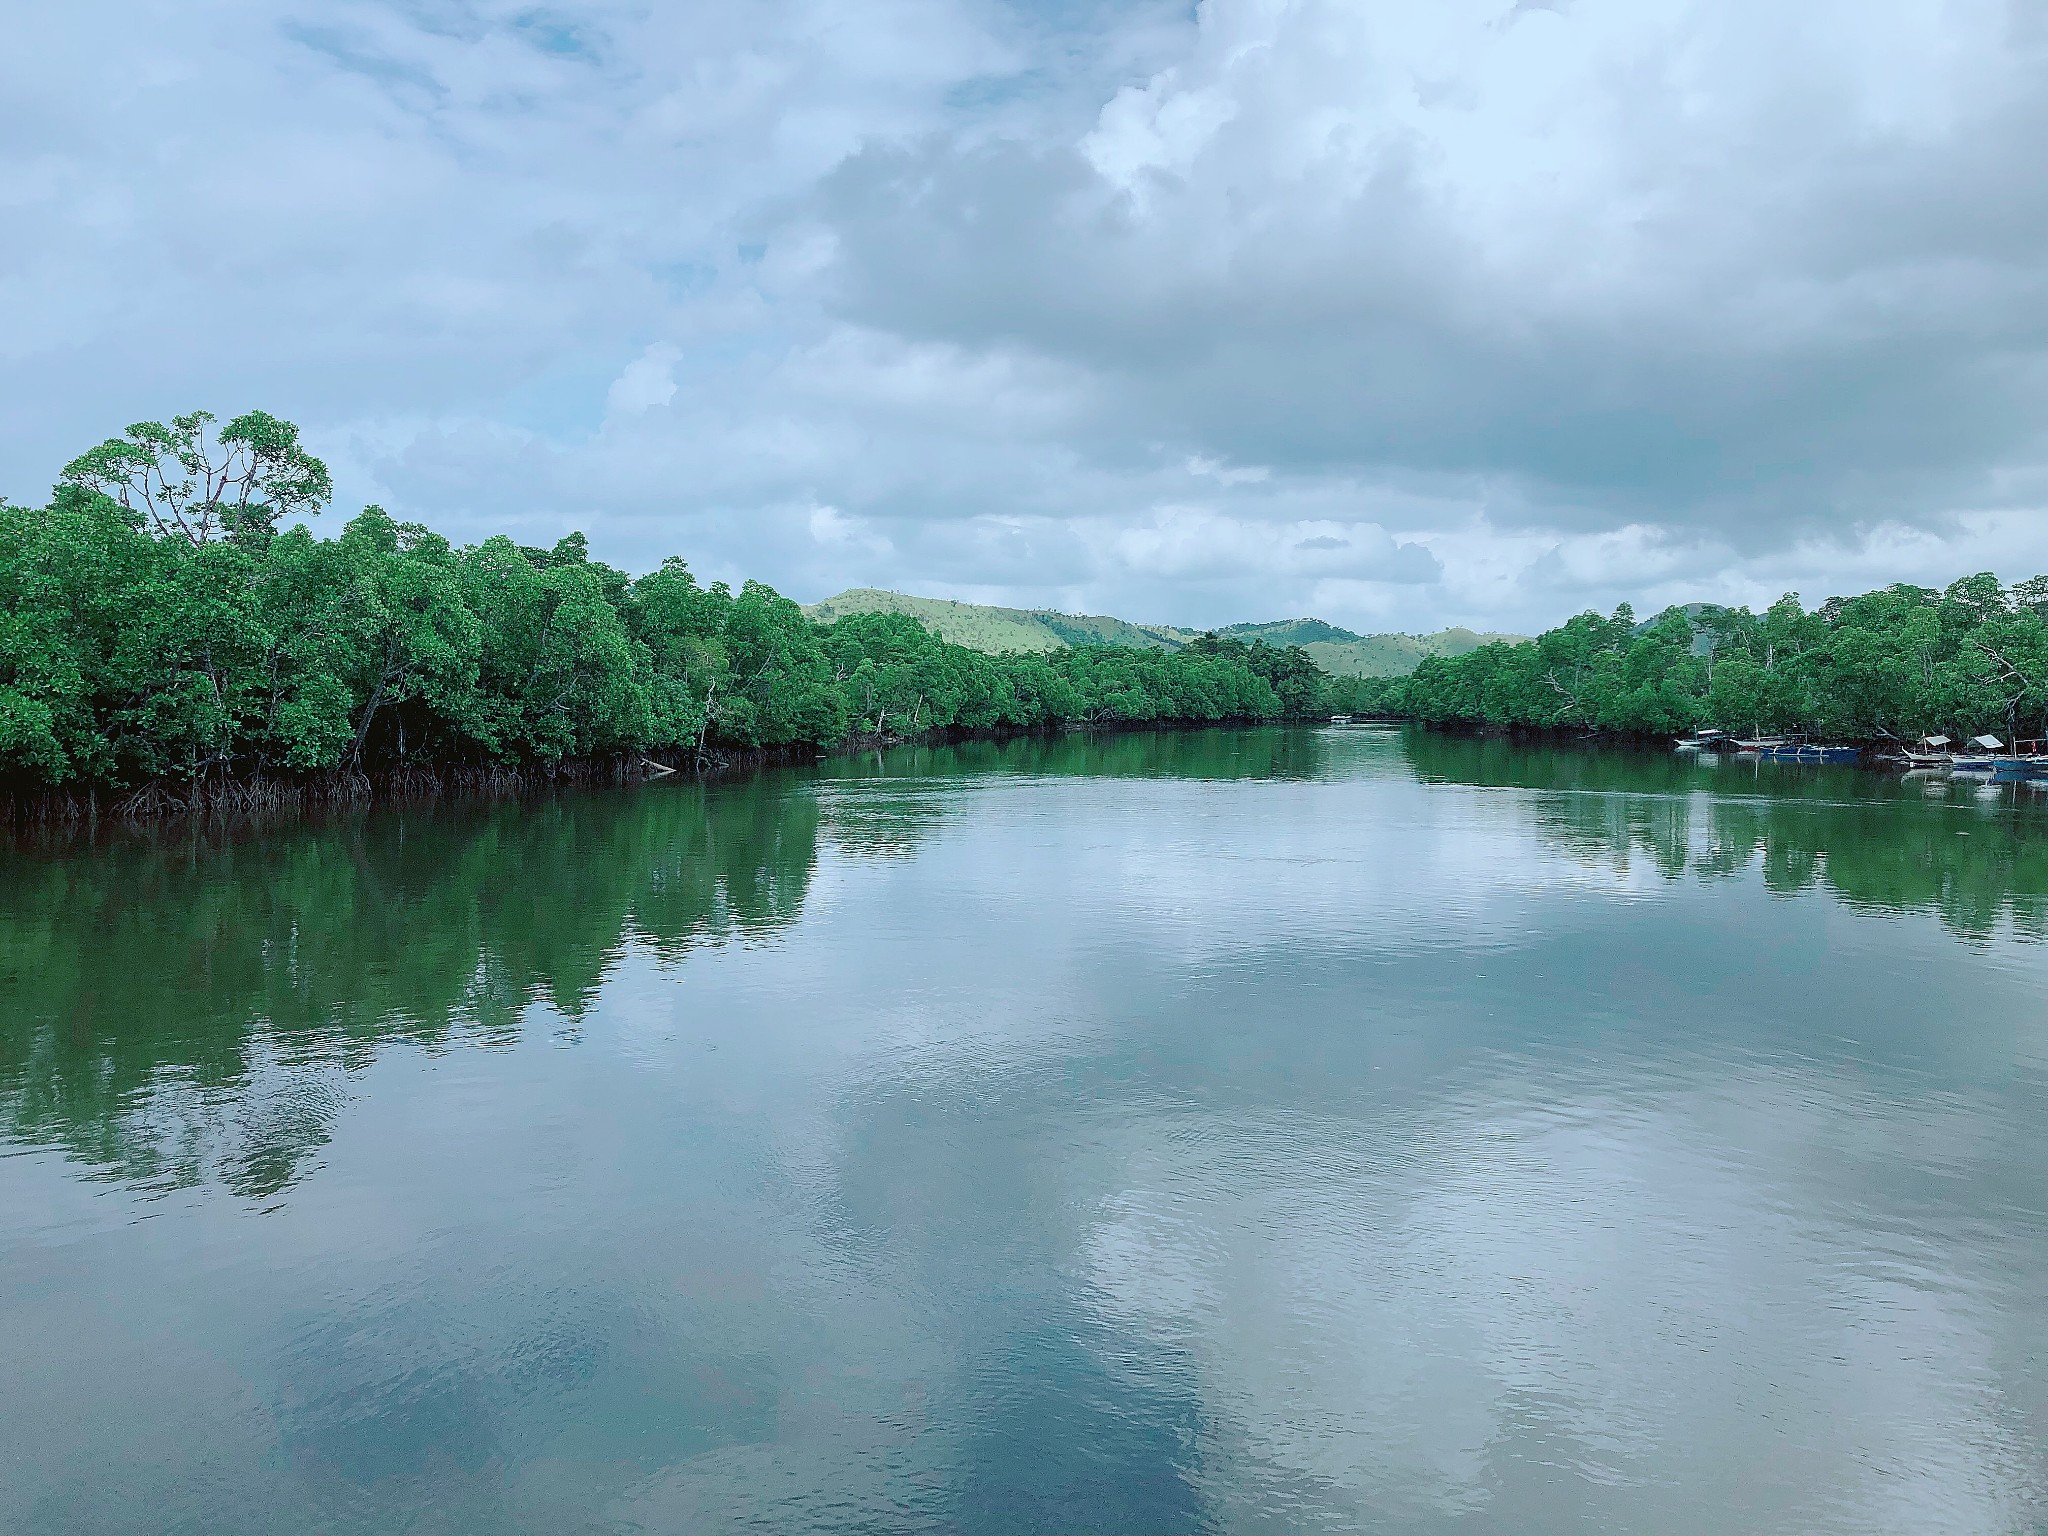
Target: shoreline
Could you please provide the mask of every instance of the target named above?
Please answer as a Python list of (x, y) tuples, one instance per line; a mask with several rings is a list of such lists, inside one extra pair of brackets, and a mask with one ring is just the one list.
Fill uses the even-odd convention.
[[(1677, 738), (1671, 733), (1454, 721), (1434, 722), (1411, 716), (1354, 716), (1361, 723), (1406, 725), (1447, 735), (1475, 739), (1493, 739), (1532, 743), (1584, 745), (1671, 751)], [(1827, 738), (1827, 745), (1853, 747), (1866, 756), (1856, 764), (1832, 764), (1828, 766), (1872, 766), (1869, 754), (1901, 750), (1909, 744), (1892, 737), (1862, 738)]]
[[(357, 810), (452, 801), (486, 802), (529, 797), (565, 789), (625, 788), (670, 779), (707, 783), (898, 748), (1091, 736), (1278, 728), (1315, 729), (1332, 722), (1312, 718), (1104, 722), (985, 730), (947, 729), (913, 736), (855, 735), (824, 749), (808, 743), (767, 748), (720, 748), (663, 759), (642, 752), (567, 761), (549, 767), (473, 764), (433, 768), (415, 764), (390, 773), (227, 780), (194, 788), (159, 779), (124, 790), (0, 790), (0, 821), (16, 841), (44, 834), (91, 837), (103, 829), (135, 829), (184, 823), (272, 825)], [(1431, 722), (1411, 716), (1375, 713), (1351, 716), (1349, 724), (1412, 727), (1445, 737), (1592, 750), (1669, 752), (1672, 738), (1663, 733), (1463, 722)], [(1899, 747), (1897, 741), (1852, 741), (1865, 755), (1856, 764), (1829, 764), (1871, 770), (1887, 766), (1871, 754)]]
[(826, 749), (810, 744), (683, 753), (670, 763), (640, 752), (565, 761), (547, 768), (495, 765), (408, 766), (391, 773), (314, 776), (296, 780), (263, 776), (186, 787), (164, 779), (121, 790), (0, 790), (0, 816), (16, 843), (45, 834), (91, 838), (101, 832), (189, 824), (268, 826), (348, 811), (455, 800), (481, 803), (532, 796), (563, 789), (625, 788), (673, 779), (707, 783), (900, 747), (1152, 732), (1171, 734), (1216, 729), (1309, 728), (1328, 724), (1325, 719), (1240, 719), (1114, 722), (985, 730), (945, 730), (912, 736), (854, 735)]

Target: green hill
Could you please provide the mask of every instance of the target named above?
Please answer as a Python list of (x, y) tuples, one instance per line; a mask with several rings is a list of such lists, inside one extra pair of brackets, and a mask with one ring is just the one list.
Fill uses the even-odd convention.
[(1345, 643), (1358, 641), (1363, 637), (1318, 619), (1303, 618), (1263, 623), (1245, 623), (1228, 626), (1215, 632), (1221, 636), (1250, 642), (1259, 641), (1280, 647), (1318, 643)]
[[(871, 612), (903, 613), (912, 616), (946, 640), (990, 653), (1048, 651), (1064, 646), (1094, 644), (1178, 650), (1202, 631), (1165, 625), (1144, 625), (1110, 617), (1069, 615), (1050, 610), (1026, 610), (919, 597), (875, 589), (853, 589), (805, 608), (813, 619), (828, 623), (847, 614)], [(1476, 633), (1459, 627), (1428, 635), (1382, 634), (1361, 636), (1316, 618), (1230, 625), (1215, 632), (1225, 637), (1283, 646), (1300, 644), (1323, 669), (1338, 676), (1405, 676), (1426, 656), (1461, 656), (1494, 639), (1518, 640), (1524, 637)]]
[(991, 653), (1007, 651), (1049, 651), (1065, 646), (1095, 644), (1170, 650), (1180, 650), (1195, 633), (1166, 626), (1144, 626), (1109, 617), (1068, 615), (1046, 610), (1024, 610), (920, 597), (873, 589), (853, 589), (805, 608), (814, 620), (828, 623), (847, 614), (874, 612), (910, 614), (947, 641)]
[(1379, 677), (1406, 676), (1427, 656), (1461, 656), (1495, 640), (1517, 642), (1527, 637), (1476, 632), (1463, 628), (1454, 628), (1427, 635), (1382, 634), (1360, 637), (1348, 642), (1309, 641), (1303, 647), (1321, 668), (1335, 675)]
[(1219, 635), (1280, 646), (1300, 645), (1323, 669), (1333, 674), (1356, 676), (1404, 676), (1428, 655), (1456, 656), (1466, 654), (1493, 639), (1519, 639), (1513, 636), (1482, 635), (1459, 627), (1429, 635), (1381, 634), (1363, 636), (1318, 619), (1305, 618), (1265, 623), (1232, 625), (1218, 631)]

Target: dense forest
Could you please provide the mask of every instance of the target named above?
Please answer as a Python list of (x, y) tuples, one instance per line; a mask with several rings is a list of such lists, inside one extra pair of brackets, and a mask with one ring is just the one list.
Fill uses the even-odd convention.
[(68, 464), (46, 507), (0, 504), (0, 773), (13, 793), (114, 791), (167, 804), (248, 793), (250, 785), (350, 785), (459, 771), (549, 773), (650, 759), (668, 766), (737, 751), (832, 747), (849, 741), (1066, 726), (1301, 718), (1326, 710), (1326, 678), (1301, 651), (1207, 637), (1173, 654), (1098, 646), (996, 657), (944, 642), (907, 615), (857, 614), (819, 625), (763, 583), (701, 585), (681, 558), (637, 578), (591, 558), (580, 533), (540, 550), (498, 536), (467, 548), (369, 506), (328, 539), (304, 524), (332, 499), (330, 475), (289, 424), (257, 411), (219, 426), (204, 412), (136, 426)]
[(1960, 739), (1985, 730), (2009, 739), (2048, 736), (2048, 576), (2004, 588), (1993, 575), (1963, 577), (1942, 591), (1900, 584), (1852, 598), (1832, 598), (1810, 613), (1790, 594), (1762, 613), (1699, 604), (1640, 623), (1626, 605), (1609, 617), (1587, 612), (1527, 643), (1486, 645), (1463, 656), (1425, 659), (1407, 678), (1342, 680), (1335, 687), (1336, 707), (1395, 714), (1434, 724), (1511, 726), (1591, 732), (1672, 734), (1710, 725), (1733, 731), (1791, 732), (1850, 741), (1909, 740), (1934, 732)]

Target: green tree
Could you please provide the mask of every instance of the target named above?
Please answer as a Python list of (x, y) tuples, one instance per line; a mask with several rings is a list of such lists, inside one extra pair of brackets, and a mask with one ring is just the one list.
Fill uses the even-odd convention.
[(197, 411), (161, 422), (131, 424), (124, 438), (110, 439), (67, 464), (62, 481), (109, 497), (160, 535), (181, 537), (196, 547), (220, 537), (267, 538), (281, 519), (318, 513), (331, 498), (331, 480), (325, 464), (299, 447), (297, 426), (256, 410), (238, 415), (211, 438), (208, 433), (216, 418), (209, 412)]

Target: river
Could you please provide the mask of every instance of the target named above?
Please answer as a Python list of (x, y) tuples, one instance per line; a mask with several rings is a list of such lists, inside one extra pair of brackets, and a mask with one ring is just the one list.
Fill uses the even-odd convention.
[(0, 853), (0, 1532), (79, 1532), (2023, 1532), (2048, 1518), (2048, 796), (1873, 775), (1334, 728), (1075, 738), (898, 751), (735, 781), (388, 810), (266, 830), (169, 827)]

